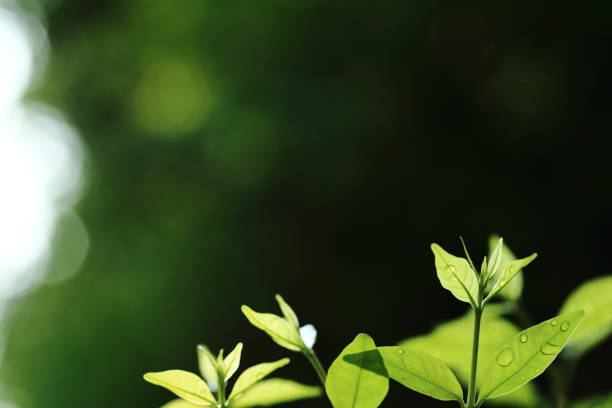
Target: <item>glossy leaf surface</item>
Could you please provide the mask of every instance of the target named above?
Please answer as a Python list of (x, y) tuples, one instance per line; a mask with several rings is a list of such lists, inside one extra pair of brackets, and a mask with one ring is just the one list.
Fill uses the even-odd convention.
[(242, 343), (238, 343), (234, 350), (227, 355), (224, 359), (221, 366), (221, 370), (223, 374), (225, 381), (229, 380), (239, 367), (243, 345)]
[(395, 346), (396, 347), (379, 347), (378, 350), (382, 356), (384, 364), (390, 378), (413, 390), (439, 400), (446, 401), (454, 400), (462, 401), (463, 397), (463, 392), (460, 384), (457, 378), (446, 364), (440, 360), (426, 353)]
[(275, 379), (263, 380), (252, 387), (230, 405), (231, 408), (244, 408), (256, 406), (268, 406), (302, 399), (318, 397), (322, 394), (321, 387), (305, 385), (288, 379), (273, 378)]
[(206, 381), (208, 385), (216, 389), (218, 383), (217, 360), (214, 356), (210, 351), (207, 346), (201, 344), (197, 346), (197, 352), (199, 369), (202, 376)]
[(287, 357), (278, 361), (258, 364), (247, 369), (239, 376), (228, 399), (230, 402), (236, 398), (240, 398), (244, 392), (248, 390), (272, 372), (286, 365), (291, 361)]
[(500, 348), (494, 360), (487, 369), (480, 389), (479, 402), (509, 393), (525, 384), (542, 373), (553, 361), (563, 348), (584, 317), (584, 311), (576, 311), (550, 319), (517, 334), (506, 344)]
[(277, 294), (275, 298), (285, 318), (295, 327), (299, 327), (299, 321), (297, 316), (293, 309), (286, 303), (282, 296)]
[(201, 406), (208, 406), (216, 404), (216, 400), (204, 380), (195, 374), (181, 370), (168, 370), (166, 371), (148, 373), (144, 375), (144, 379), (150, 383), (164, 387), (178, 396), (194, 404)]
[(289, 322), (287, 319), (270, 313), (260, 313), (256, 312), (246, 305), (242, 305), (242, 311), (251, 324), (267, 333), (277, 344), (292, 351), (299, 351), (305, 347), (299, 334), (298, 327)]
[(571, 311), (580, 309), (584, 310), (586, 314), (583, 321), (570, 340), (567, 346), (566, 351), (569, 356), (578, 356), (602, 341), (612, 333), (612, 275), (608, 275), (588, 281), (576, 289), (568, 298), (561, 309), (561, 313), (566, 313)]
[[(365, 366), (384, 368), (380, 355), (376, 350), (376, 346), (372, 338), (366, 334), (359, 334), (339, 355), (329, 368), (325, 386), (326, 392), (334, 408), (376, 408), (381, 404), (387, 394), (389, 385), (387, 376), (368, 370)], [(345, 361), (346, 356), (360, 353), (374, 351), (369, 357), (363, 356), (351, 362)]]
[(163, 405), (161, 408), (196, 408), (200, 406), (190, 403), (183, 399), (179, 398), (171, 401)]
[(435, 264), (437, 275), (442, 286), (453, 294), (459, 300), (470, 303), (476, 298), (478, 289), (478, 283), (476, 275), (465, 258), (457, 257), (447, 252), (438, 245), (434, 243), (431, 248), (435, 258)]
[[(515, 260), (506, 264), (502, 257), (502, 262), (497, 272), (492, 281), (494, 282), (490, 292), (487, 298), (491, 298), (497, 294), (505, 288), (518, 276), (522, 269), (532, 262), (537, 256), (536, 252), (528, 257)], [(516, 293), (519, 288), (515, 288), (512, 296), (520, 297), (520, 292)], [(522, 291), (522, 282), (520, 285)]]

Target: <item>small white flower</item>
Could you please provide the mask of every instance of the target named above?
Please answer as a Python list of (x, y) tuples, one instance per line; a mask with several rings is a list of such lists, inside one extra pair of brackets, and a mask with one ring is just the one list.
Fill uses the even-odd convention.
[(310, 349), (314, 346), (317, 336), (317, 331), (315, 327), (311, 324), (306, 324), (299, 329), (299, 333), (302, 340), (306, 346)]

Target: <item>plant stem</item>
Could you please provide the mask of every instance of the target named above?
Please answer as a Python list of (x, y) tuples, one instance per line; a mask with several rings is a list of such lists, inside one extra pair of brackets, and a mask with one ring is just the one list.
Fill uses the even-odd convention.
[(310, 362), (315, 370), (323, 386), (325, 386), (326, 376), (326, 372), (316, 354), (313, 349), (303, 350), (303, 353)]
[(219, 379), (218, 384), (217, 397), (219, 406), (220, 408), (224, 408), (226, 405), (225, 385), (224, 376), (220, 374), (219, 373), (218, 378)]
[(476, 400), (476, 383), (478, 359), (480, 333), (481, 321), (483, 309), (482, 308), (482, 290), (479, 288), (478, 299), (478, 305), (474, 309), (474, 318), (473, 343), (471, 365), (471, 371), (468, 390), (467, 404), (467, 408), (474, 408)]

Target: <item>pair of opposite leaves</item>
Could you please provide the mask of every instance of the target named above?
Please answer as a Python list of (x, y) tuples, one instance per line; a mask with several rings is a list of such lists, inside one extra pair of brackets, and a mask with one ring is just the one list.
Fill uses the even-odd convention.
[[(242, 343), (239, 343), (233, 351), (224, 359), (221, 351), (216, 360), (205, 346), (198, 346), (198, 354), (200, 369), (203, 379), (197, 375), (183, 370), (171, 370), (145, 374), (144, 378), (151, 383), (164, 387), (181, 398), (164, 405), (164, 408), (191, 408), (205, 406), (220, 406), (213, 392), (217, 391), (220, 381), (226, 383), (239, 367)], [(274, 371), (286, 365), (291, 361), (287, 357), (278, 361), (258, 364), (247, 369), (238, 377), (227, 399), (227, 406), (234, 408), (244, 408), (256, 406), (267, 406), (299, 399), (315, 397), (320, 395), (320, 387), (304, 385), (290, 380), (278, 378), (270, 379), (263, 379)]]
[[(427, 353), (400, 346), (384, 347), (377, 347), (371, 337), (365, 334), (359, 334), (352, 343), (348, 345), (329, 368), (326, 384), (326, 391), (335, 408), (371, 408), (379, 406), (388, 392), (388, 378), (392, 379), (413, 390), (442, 401), (457, 401), (463, 406), (463, 390), (453, 371), (443, 362)], [(498, 351), (495, 361), (490, 364), (480, 388), (478, 403), (479, 407), (485, 400), (507, 394), (522, 386), (543, 372), (563, 348), (584, 316), (584, 311), (575, 311), (549, 320), (527, 329), (516, 335)]]

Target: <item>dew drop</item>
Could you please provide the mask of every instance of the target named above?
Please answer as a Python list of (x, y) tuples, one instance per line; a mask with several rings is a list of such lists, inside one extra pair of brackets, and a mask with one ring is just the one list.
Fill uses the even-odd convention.
[(403, 348), (398, 348), (397, 351), (398, 354), (403, 355), (405, 352)]
[(551, 322), (552, 327), (553, 326), (557, 326), (559, 323), (557, 319), (553, 319)]
[(454, 265), (447, 265), (445, 269), (449, 272), (451, 273), (455, 273), (456, 271), (456, 269)]
[(511, 265), (509, 268), (509, 273), (511, 274), (515, 272), (515, 266)]
[(556, 345), (549, 342), (545, 343), (540, 346), (540, 352), (545, 355), (553, 355), (557, 354), (559, 350), (559, 346)]
[(497, 364), (503, 367), (506, 367), (510, 365), (514, 359), (514, 354), (511, 348), (505, 348), (499, 352), (496, 359)]
[(520, 335), (519, 339), (521, 343), (526, 343), (528, 340), (528, 335), (525, 333), (524, 333)]
[(569, 322), (565, 321), (560, 325), (560, 329), (562, 332), (566, 332), (569, 328)]

